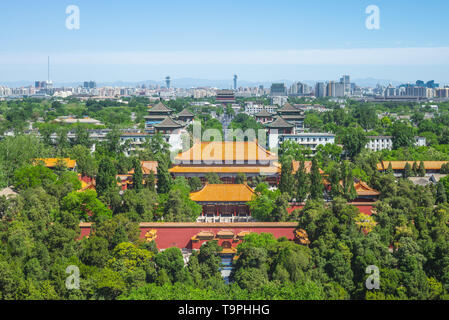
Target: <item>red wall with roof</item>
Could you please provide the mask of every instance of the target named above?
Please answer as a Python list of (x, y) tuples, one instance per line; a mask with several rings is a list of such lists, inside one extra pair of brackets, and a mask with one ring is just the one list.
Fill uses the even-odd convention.
[(232, 230), (236, 236), (239, 232), (246, 231), (257, 233), (271, 233), (275, 238), (284, 237), (290, 240), (294, 240), (294, 233), (295, 227), (237, 227), (233, 228), (225, 227), (205, 227), (199, 226), (197, 227), (163, 227), (159, 228), (155, 227), (140, 227), (141, 233), (139, 238), (145, 238), (145, 234), (149, 231), (154, 229), (157, 230), (157, 236), (155, 240), (158, 248), (160, 249), (164, 249), (172, 247), (177, 247), (181, 249), (186, 248), (191, 248), (191, 238), (202, 231), (209, 231), (215, 234), (221, 230)]

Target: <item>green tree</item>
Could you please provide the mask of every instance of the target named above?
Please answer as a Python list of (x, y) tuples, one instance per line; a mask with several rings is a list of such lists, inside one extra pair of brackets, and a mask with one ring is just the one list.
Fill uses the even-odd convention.
[(322, 199), (323, 193), (323, 186), (322, 179), (318, 166), (317, 162), (315, 158), (312, 159), (311, 171), (309, 175), (310, 185), (310, 198), (315, 200)]
[(168, 193), (172, 184), (172, 179), (170, 174), (168, 170), (169, 166), (168, 161), (165, 157), (161, 156), (158, 157), (157, 188), (157, 192), (162, 194), (167, 193)]
[(404, 148), (412, 147), (414, 144), (414, 132), (413, 128), (401, 122), (395, 122), (392, 127), (393, 145), (393, 149)]
[(290, 157), (285, 157), (281, 165), (282, 170), (281, 171), (281, 175), (279, 184), (279, 188), (282, 193), (286, 193), (290, 198), (293, 194), (294, 190), (294, 180), (293, 169), (292, 158)]
[(411, 166), (409, 162), (407, 162), (404, 168), (403, 174), (403, 178), (405, 178), (412, 177), (413, 175), (412, 167)]
[(196, 177), (193, 177), (189, 179), (189, 183), (191, 191), (194, 192), (200, 190), (203, 186), (202, 182), (201, 182), (200, 178)]
[(367, 143), (367, 139), (362, 129), (357, 127), (351, 127), (347, 128), (341, 138), (342, 143), (347, 156), (353, 159), (360, 153)]
[(155, 175), (153, 170), (152, 169), (145, 179), (145, 184), (146, 188), (150, 190), (151, 191), (155, 191), (156, 183), (156, 175)]
[(289, 216), (287, 209), (289, 206), (289, 195), (284, 193), (279, 197), (275, 200), (274, 207), (274, 208), (271, 214), (273, 221), (278, 222), (284, 222), (288, 220)]
[(111, 212), (97, 197), (96, 191), (92, 190), (88, 190), (81, 192), (75, 191), (70, 193), (62, 199), (61, 204), (61, 209), (71, 213), (72, 214), (85, 221), (90, 220), (96, 221), (103, 218), (107, 218), (112, 216)]
[(307, 173), (306, 173), (304, 161), (300, 161), (299, 164), (298, 170), (295, 174), (296, 186), (296, 190), (295, 197), (297, 202), (302, 202), (306, 199), (310, 187)]
[(425, 165), (424, 167), (424, 162), (422, 161), (421, 160), (419, 165), (418, 172), (418, 176), (423, 177), (425, 176), (426, 172)]
[(139, 160), (138, 159), (134, 159), (133, 162), (134, 173), (132, 178), (133, 182), (133, 188), (136, 190), (141, 190), (143, 187), (143, 176), (141, 164)]
[(414, 161), (412, 167), (412, 173), (414, 177), (418, 176), (419, 172), (419, 170), (418, 165), (416, 161)]
[(222, 184), (222, 182), (219, 177), (215, 172), (208, 172), (205, 177), (206, 181), (210, 184)]
[(99, 196), (102, 196), (106, 194), (106, 192), (117, 187), (117, 182), (116, 178), (117, 172), (111, 158), (103, 157), (99, 164), (98, 173), (96, 177), (96, 190)]
[(447, 201), (447, 194), (444, 183), (440, 181), (437, 185), (436, 202), (437, 204), (442, 203), (446, 203)]
[(52, 172), (51, 170), (44, 166), (40, 165), (35, 166), (31, 165), (27, 165), (16, 171), (14, 177), (14, 185), (19, 189), (23, 190), (28, 188), (32, 188), (40, 186), (47, 188), (57, 180), (57, 175)]
[(235, 179), (235, 183), (237, 184), (241, 184), (246, 183), (247, 179), (246, 180), (246, 175), (243, 173), (241, 173), (239, 172), (236, 177)]

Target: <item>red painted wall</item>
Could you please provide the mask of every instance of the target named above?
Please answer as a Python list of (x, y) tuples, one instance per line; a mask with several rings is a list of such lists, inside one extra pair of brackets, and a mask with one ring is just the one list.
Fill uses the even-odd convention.
[(85, 237), (90, 235), (91, 230), (91, 226), (80, 226), (81, 231), (80, 232), (80, 237), (77, 239), (79, 240)]
[(156, 244), (159, 249), (164, 249), (172, 247), (185, 248), (191, 248), (191, 238), (202, 231), (210, 231), (216, 234), (219, 230), (232, 230), (236, 234), (242, 231), (246, 231), (258, 233), (272, 233), (277, 238), (285, 236), (288, 240), (294, 240), (294, 233), (295, 227), (286, 227), (282, 228), (270, 227), (263, 227), (259, 228), (255, 227), (249, 228), (239, 227), (241, 228), (215, 227), (200, 227), (177, 228), (175, 227), (152, 228), (154, 227), (141, 227), (141, 238), (145, 238), (145, 234), (150, 230), (155, 229), (157, 230)]

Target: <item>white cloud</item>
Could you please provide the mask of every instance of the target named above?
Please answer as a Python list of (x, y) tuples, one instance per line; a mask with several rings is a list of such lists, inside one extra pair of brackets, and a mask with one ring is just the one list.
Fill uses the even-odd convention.
[(449, 65), (449, 47), (428, 47), (426, 48), (383, 48), (349, 49), (317, 50), (258, 50), (244, 51), (240, 50), (218, 51), (183, 51), (161, 52), (102, 52), (38, 53), (17, 54), (13, 53), (0, 53), (0, 64), (39, 64), (46, 63), (47, 55), (51, 55), (52, 64), (83, 65), (95, 64), (100, 65), (187, 65), (191, 64), (200, 65), (266, 65), (270, 64), (281, 65), (381, 65), (401, 66), (408, 65)]

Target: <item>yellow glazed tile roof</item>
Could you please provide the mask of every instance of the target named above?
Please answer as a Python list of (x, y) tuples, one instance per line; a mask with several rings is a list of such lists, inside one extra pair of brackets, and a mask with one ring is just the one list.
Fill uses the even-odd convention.
[(276, 155), (259, 145), (256, 141), (248, 142), (234, 142), (230, 141), (220, 142), (213, 142), (200, 142), (196, 143), (188, 150), (178, 154), (175, 158), (175, 163), (190, 161), (259, 161), (271, 161), (279, 159)]
[(199, 191), (191, 193), (190, 196), (191, 200), (198, 202), (246, 202), (251, 201), (252, 197), (255, 191), (246, 184), (206, 184), (204, 188)]

